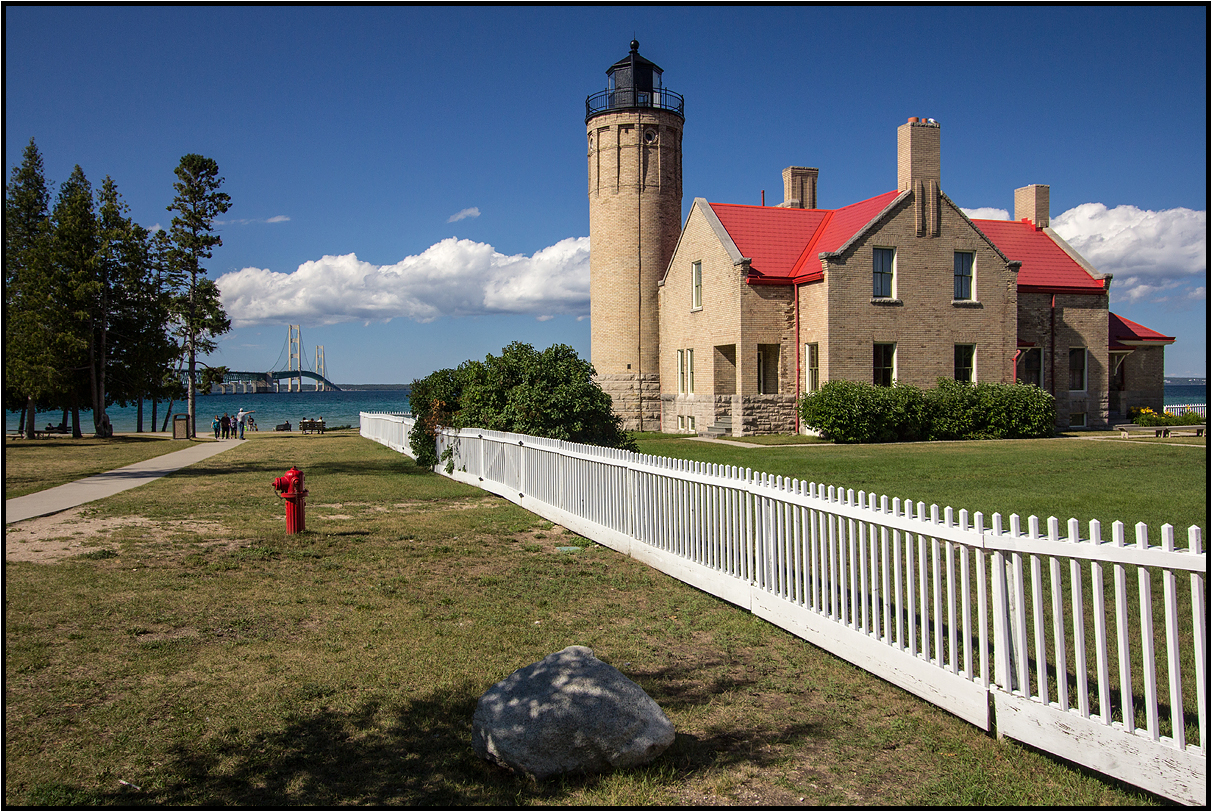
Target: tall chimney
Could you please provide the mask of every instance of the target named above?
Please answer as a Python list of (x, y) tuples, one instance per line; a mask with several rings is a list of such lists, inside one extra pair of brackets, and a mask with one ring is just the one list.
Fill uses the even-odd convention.
[(784, 201), (779, 206), (789, 208), (816, 209), (816, 191), (819, 169), (793, 166), (783, 169)]
[(939, 236), (940, 152), (940, 126), (932, 120), (910, 117), (907, 122), (898, 128), (898, 191), (911, 190), (914, 195), (917, 236)]
[(1014, 217), (1015, 221), (1028, 220), (1037, 228), (1047, 228), (1050, 223), (1050, 187), (1046, 185), (1033, 184), (1015, 190), (1014, 197), (1015, 213)]

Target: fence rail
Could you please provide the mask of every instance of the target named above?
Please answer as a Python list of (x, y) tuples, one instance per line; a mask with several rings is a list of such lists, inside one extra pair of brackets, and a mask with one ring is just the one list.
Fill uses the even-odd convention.
[(1207, 404), (1176, 404), (1164, 407), (1164, 411), (1174, 415), (1180, 415), (1190, 413), (1194, 413), (1206, 418), (1208, 413), (1208, 409)]
[[(1150, 545), (1147, 526), (1137, 523), (1133, 539), (1118, 521), (1105, 541), (1100, 523), (1030, 518), (982, 514), (801, 481), (731, 467), (664, 458), (485, 430), (442, 431), (437, 444), (449, 476), (498, 494), (542, 516), (743, 608), (967, 720), (1182, 803), (1206, 802), (1207, 704), (1205, 585), (1207, 566), (1200, 527), (1188, 528), (1185, 549), (1178, 546), (1172, 526), (1162, 525), (1160, 546)], [(407, 455), (411, 416), (362, 413), (361, 434)]]

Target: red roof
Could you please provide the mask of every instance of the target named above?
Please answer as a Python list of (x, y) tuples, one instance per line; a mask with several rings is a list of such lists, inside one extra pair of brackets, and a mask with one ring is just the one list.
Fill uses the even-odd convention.
[(1103, 281), (1095, 278), (1067, 253), (1046, 233), (1027, 221), (973, 220), (975, 224), (1008, 258), (1022, 263), (1018, 276), (1019, 291), (1065, 293), (1103, 293), (1105, 289)]
[(1132, 345), (1123, 342), (1134, 342), (1136, 346), (1140, 346), (1139, 342), (1145, 342), (1149, 344), (1162, 345), (1172, 343), (1177, 339), (1159, 333), (1151, 329), (1125, 318), (1109, 312), (1109, 344), (1111, 349), (1129, 349)]
[(894, 191), (835, 210), (805, 209), (714, 203), (709, 204), (742, 255), (751, 258), (749, 282), (784, 284), (819, 280), (822, 275), (818, 253), (835, 251), (843, 246), (877, 216), (899, 195)]
[(830, 212), (823, 210), (803, 209), (715, 203), (709, 204), (742, 255), (751, 259), (750, 268), (763, 277), (790, 277), (799, 256)]

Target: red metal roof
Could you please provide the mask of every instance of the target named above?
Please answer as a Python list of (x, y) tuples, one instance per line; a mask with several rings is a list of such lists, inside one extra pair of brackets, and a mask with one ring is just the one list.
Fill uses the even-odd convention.
[(1162, 334), (1128, 319), (1109, 312), (1109, 342), (1111, 349), (1126, 348), (1132, 346), (1121, 342), (1146, 342), (1159, 345), (1172, 343), (1177, 339)]
[(839, 249), (884, 210), (900, 193), (894, 191), (835, 210), (805, 209), (714, 203), (709, 204), (743, 256), (751, 258), (749, 282), (784, 284), (814, 281), (822, 277), (818, 254)]
[(797, 259), (828, 215), (829, 211), (819, 210), (714, 203), (709, 204), (742, 255), (751, 259), (750, 268), (762, 277), (790, 277)]
[(1099, 294), (1105, 292), (1104, 281), (1095, 278), (1062, 249), (1049, 235), (1028, 221), (975, 220), (973, 221), (1008, 258), (1022, 263), (1018, 276), (1018, 287), (1020, 291)]

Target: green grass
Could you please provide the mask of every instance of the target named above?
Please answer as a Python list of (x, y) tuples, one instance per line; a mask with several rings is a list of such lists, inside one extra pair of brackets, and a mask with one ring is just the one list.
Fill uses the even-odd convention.
[(6, 438), (4, 446), (4, 498), (10, 499), (131, 464), (184, 448), (188, 444), (157, 437), (133, 435), (120, 435), (107, 439), (84, 438), (76, 439), (60, 437), (32, 440)]
[(1062, 437), (1042, 440), (947, 442), (878, 445), (827, 445), (749, 448), (646, 434), (637, 436), (640, 452), (733, 466), (824, 484), (955, 508), (984, 512), (987, 528), (994, 512), (1001, 512), (1007, 521), (1010, 514), (1041, 517), (1057, 516), (1063, 523), (1077, 517), (1085, 534), (1091, 518), (1102, 522), (1104, 539), (1109, 539), (1112, 521), (1124, 521), (1132, 534), (1136, 521), (1148, 524), (1151, 544), (1160, 543), (1160, 525), (1171, 522), (1185, 547), (1188, 526), (1207, 528), (1207, 453), (1196, 448), (1148, 443), (1127, 443)]
[[(155, 527), (116, 524), (96, 535), (94, 553), (47, 564), (9, 563), (5, 569), (6, 805), (594, 805), (818, 804), (1134, 806), (1155, 803), (1151, 797), (977, 729), (760, 620), (618, 554), (570, 535), (509, 503), (420, 469), (405, 457), (356, 436), (293, 437), (266, 435), (138, 489), (95, 503), (81, 519), (147, 517)], [(679, 733), (673, 747), (648, 767), (609, 775), (532, 784), (479, 760), (470, 748), (470, 720), (479, 694), (512, 671), (571, 644), (587, 645), (638, 683), (664, 708)], [(288, 537), (271, 481), (294, 463), (308, 475), (307, 533)], [(562, 546), (584, 546), (576, 555), (556, 551)]]

